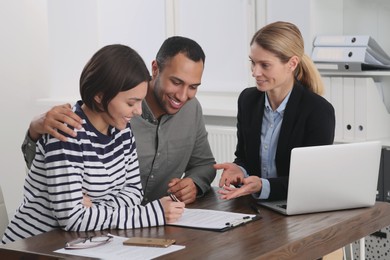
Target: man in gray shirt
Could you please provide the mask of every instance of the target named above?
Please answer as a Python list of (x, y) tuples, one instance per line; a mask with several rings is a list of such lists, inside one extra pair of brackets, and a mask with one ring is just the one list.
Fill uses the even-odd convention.
[[(202, 196), (208, 191), (215, 176), (214, 159), (208, 141), (201, 106), (195, 97), (204, 70), (205, 55), (201, 47), (194, 41), (184, 37), (174, 36), (165, 40), (152, 63), (152, 77), (149, 83), (148, 92), (142, 106), (142, 116), (133, 118), (131, 122), (131, 127), (135, 134), (142, 184), (145, 193), (144, 203), (160, 198), (170, 192), (186, 204), (193, 202), (198, 197)], [(29, 130), (23, 143), (22, 149), (27, 165), (30, 166), (35, 155), (35, 143), (43, 133), (48, 133), (61, 140), (66, 141), (66, 135), (74, 136), (78, 134), (73, 130), (80, 128), (80, 119), (71, 109), (69, 103), (61, 106), (56, 106), (46, 113), (39, 116), (31, 122)]]

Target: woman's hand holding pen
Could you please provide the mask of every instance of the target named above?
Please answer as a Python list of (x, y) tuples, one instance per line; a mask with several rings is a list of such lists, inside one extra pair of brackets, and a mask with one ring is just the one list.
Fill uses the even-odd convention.
[(170, 198), (172, 197), (167, 196), (162, 198), (161, 197), (160, 201), (164, 210), (164, 212), (166, 223), (172, 223), (178, 220), (182, 215), (184, 211), (185, 205), (186, 204), (180, 201), (175, 201)]
[[(160, 199), (160, 202), (162, 206), (164, 211), (165, 219), (166, 223), (172, 223), (178, 220), (182, 215), (184, 211), (185, 205), (186, 204), (180, 201), (174, 196), (167, 196)], [(83, 198), (82, 203), (85, 207), (89, 208), (93, 206), (93, 204), (89, 196), (85, 193), (83, 193)]]
[(221, 194), (220, 198), (223, 199), (227, 199), (227, 200), (250, 194), (256, 193), (260, 191), (262, 186), (262, 182), (260, 178), (257, 176), (250, 176), (248, 177), (243, 179), (242, 184), (240, 188), (238, 188), (227, 186), (223, 186), (222, 189), (218, 190), (218, 193)]

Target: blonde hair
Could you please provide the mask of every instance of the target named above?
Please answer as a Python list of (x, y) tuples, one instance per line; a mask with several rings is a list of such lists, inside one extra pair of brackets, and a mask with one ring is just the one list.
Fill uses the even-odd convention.
[(296, 56), (299, 58), (299, 63), (295, 71), (295, 78), (310, 90), (315, 93), (322, 95), (324, 91), (324, 87), (321, 76), (318, 70), (311, 59), (304, 52), (304, 42), (300, 30), (294, 24), (287, 22), (279, 21), (277, 22), (271, 23), (265, 26), (256, 32), (251, 41), (250, 44), (256, 43), (264, 49), (273, 53), (284, 63), (287, 63), (291, 57)]

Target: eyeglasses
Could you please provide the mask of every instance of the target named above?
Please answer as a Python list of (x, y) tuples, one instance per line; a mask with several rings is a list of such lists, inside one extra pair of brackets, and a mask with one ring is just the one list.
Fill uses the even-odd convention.
[(65, 246), (65, 249), (81, 249), (90, 248), (98, 246), (103, 245), (109, 242), (113, 239), (113, 236), (109, 235), (104, 235), (100, 236), (93, 236), (82, 238), (78, 238), (74, 240), (67, 242)]

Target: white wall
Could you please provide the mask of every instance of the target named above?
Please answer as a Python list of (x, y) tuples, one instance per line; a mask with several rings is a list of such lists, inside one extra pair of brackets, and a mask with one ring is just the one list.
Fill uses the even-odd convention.
[(267, 1), (266, 10), (267, 19), (266, 22), (268, 23), (282, 20), (291, 22), (298, 26), (304, 39), (305, 47), (305, 52), (311, 56), (313, 38), (318, 34), (342, 34), (343, 26), (342, 22), (343, 12), (343, 1), (337, 0), (302, 0), (298, 1), (276, 0)]
[(202, 80), (201, 90), (207, 91), (228, 92), (240, 92), (240, 90), (248, 86), (251, 78), (250, 73), (250, 64), (248, 60), (249, 42), (255, 31), (255, 1), (247, 0), (243, 1), (231, 0), (198, 0), (194, 1), (182, 1), (178, 4), (177, 17), (177, 25), (175, 33), (179, 35), (184, 35), (197, 40), (204, 50), (206, 54), (206, 62), (204, 74)]
[(102, 0), (68, 0), (66, 1), (48, 1), (48, 30), (50, 59), (50, 92), (45, 95), (52, 99), (59, 99), (72, 100), (79, 97), (78, 80), (81, 72), (88, 59), (100, 48), (106, 45), (118, 43), (128, 45), (137, 50), (144, 59), (148, 68), (162, 41), (166, 38), (165, 17), (165, 8), (164, 1), (146, 1), (112, 0), (108, 1)]
[(24, 162), (20, 149), (24, 134), (32, 117), (41, 111), (34, 105), (34, 101), (48, 91), (49, 76), (47, 72), (49, 66), (47, 28), (46, 1), (42, 0), (7, 0), (0, 2), (0, 30), (1, 34), (0, 49), (0, 62), (1, 96), (0, 109), (2, 125), (0, 147), (1, 147), (0, 162), (1, 167), (0, 174), (0, 183), (2, 187), (9, 215), (11, 215), (22, 198), (22, 190), (25, 174)]

